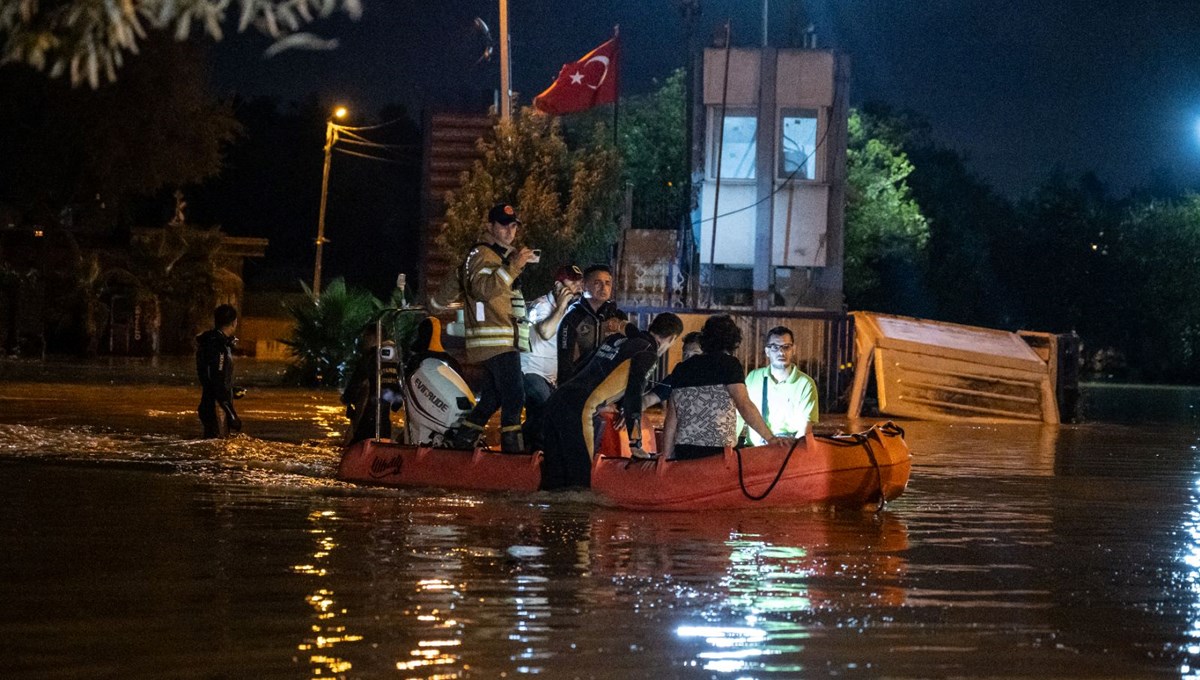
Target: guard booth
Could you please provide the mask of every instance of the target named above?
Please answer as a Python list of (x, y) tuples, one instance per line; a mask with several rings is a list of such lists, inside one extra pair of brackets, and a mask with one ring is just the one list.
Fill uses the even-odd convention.
[(760, 48), (709, 48), (704, 52), (702, 101), (706, 128), (700, 165), (692, 169), (698, 185), (698, 208), (692, 219), (701, 270), (699, 299), (711, 305), (750, 306), (761, 311), (776, 308), (841, 311), (843, 300), (843, 207), (845, 198), (849, 63), (847, 57), (829, 50)]

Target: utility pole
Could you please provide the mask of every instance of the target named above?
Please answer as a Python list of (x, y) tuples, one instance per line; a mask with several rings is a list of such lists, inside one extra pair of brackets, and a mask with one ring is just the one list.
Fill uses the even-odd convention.
[(320, 297), (322, 273), (323, 250), (328, 187), (331, 162), (331, 152), (334, 144), (337, 140), (338, 125), (333, 122), (334, 118), (343, 118), (348, 111), (343, 107), (338, 107), (327, 121), (320, 203), (319, 211), (312, 293), (315, 299)]
[(769, 0), (763, 0), (762, 5), (762, 46), (764, 49), (768, 47), (768, 27), (769, 5)]
[(508, 21), (508, 7), (507, 0), (499, 0), (500, 63), (501, 76), (500, 109), (501, 120), (506, 122), (510, 120), (512, 115), (511, 90), (511, 74), (510, 47)]
[(687, 279), (688, 283), (682, 297), (685, 304), (694, 304), (699, 298), (700, 258), (699, 240), (694, 237), (693, 213), (696, 184), (703, 180), (702, 151), (697, 146), (697, 140), (704, 140), (703, 115), (697, 115), (698, 95), (702, 88), (698, 86), (697, 79), (702, 70), (698, 65), (702, 52), (697, 52), (694, 42), (696, 24), (701, 13), (700, 0), (679, 0), (679, 8), (683, 18), (685, 63), (684, 105), (685, 133), (684, 166), (686, 170), (685, 189), (683, 193), (683, 215), (679, 227), (679, 240), (687, 246), (681, 249), (687, 259), (678, 264), (682, 270), (689, 273)]

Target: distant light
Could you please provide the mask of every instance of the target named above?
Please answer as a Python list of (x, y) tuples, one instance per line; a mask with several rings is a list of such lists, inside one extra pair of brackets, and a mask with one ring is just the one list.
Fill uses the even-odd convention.
[(34, 237), (40, 238), (44, 236), (44, 232), (40, 229), (36, 229), (34, 232)]
[(340, 119), (344, 118), (348, 113), (347, 107), (339, 106), (334, 110), (333, 115), (335, 118)]

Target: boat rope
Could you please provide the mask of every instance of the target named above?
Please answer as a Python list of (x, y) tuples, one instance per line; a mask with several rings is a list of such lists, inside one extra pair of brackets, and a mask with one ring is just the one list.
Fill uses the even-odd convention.
[(875, 512), (881, 512), (886, 507), (886, 501), (881, 470), (876, 457), (871, 446), (869, 434), (860, 434), (856, 437), (861, 437), (861, 441), (867, 456), (875, 471), (878, 483), (879, 502)]
[[(866, 459), (871, 462), (871, 467), (875, 469), (875, 478), (880, 484), (880, 505), (876, 507), (875, 512), (881, 512), (888, 502), (888, 498), (884, 498), (883, 489), (883, 472), (880, 468), (880, 463), (875, 457), (875, 450), (871, 448), (871, 440), (870, 433), (854, 435), (854, 439), (858, 439), (863, 445), (863, 450), (866, 451)], [(888, 425), (900, 430), (901, 437), (904, 437), (904, 432), (899, 426), (889, 422)]]
[(754, 501), (759, 501), (765, 499), (772, 491), (780, 480), (785, 469), (794, 451), (800, 442), (803, 441), (803, 437), (798, 437), (794, 441), (778, 470), (773, 481), (761, 495), (755, 496), (748, 491), (745, 484), (741, 449), (735, 449), (737, 456), (739, 485), (744, 496), (748, 499)]

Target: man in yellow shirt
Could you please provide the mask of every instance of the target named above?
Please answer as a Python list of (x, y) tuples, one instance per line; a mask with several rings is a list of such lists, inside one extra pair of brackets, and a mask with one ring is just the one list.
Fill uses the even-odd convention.
[[(815, 380), (799, 370), (794, 361), (794, 337), (790, 329), (779, 325), (766, 333), (765, 352), (768, 361), (768, 365), (750, 372), (746, 377), (745, 382), (750, 398), (762, 414), (772, 432), (779, 436), (803, 437), (809, 424), (818, 422), (818, 395)], [(757, 433), (750, 432), (751, 443), (756, 446), (765, 443)]]

